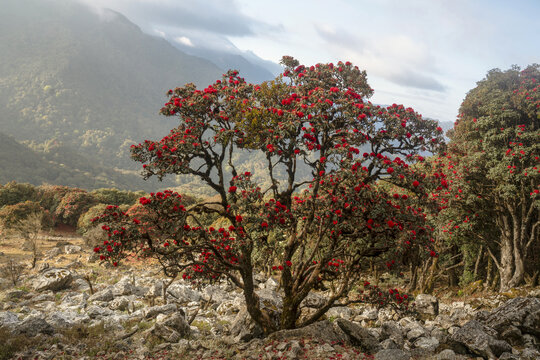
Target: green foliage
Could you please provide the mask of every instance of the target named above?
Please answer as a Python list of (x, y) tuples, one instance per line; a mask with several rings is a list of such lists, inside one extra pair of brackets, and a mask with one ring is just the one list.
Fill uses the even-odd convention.
[[(527, 261), (533, 247), (538, 245), (540, 229), (540, 133), (540, 65), (532, 65), (521, 71), (517, 66), (505, 71), (494, 69), (468, 93), (460, 109), (460, 115), (453, 130), (449, 132), (450, 140), (447, 157), (434, 159), (434, 166), (438, 169), (436, 173), (441, 183), (438, 194), (444, 211), (438, 219), (438, 224), (447, 241), (462, 244), (480, 242), (495, 256), (500, 274), (501, 288), (516, 286), (523, 282), (525, 272), (533, 273), (538, 270), (537, 265)], [(464, 255), (464, 264), (470, 267), (471, 259)], [(466, 268), (464, 281), (469, 281)]]
[(11, 331), (8, 328), (0, 327), (0, 339), (3, 339), (0, 342), (0, 360), (7, 360), (12, 359), (15, 353), (22, 351), (26, 348), (32, 344), (32, 342), (27, 336), (21, 335), (13, 335)]
[(134, 192), (128, 191), (124, 191), (113, 188), (106, 189), (102, 187), (101, 189), (97, 189), (90, 192), (96, 201), (103, 204), (112, 205), (132, 205), (142, 196), (146, 194), (142, 191)]
[(144, 189), (147, 184), (139, 178), (114, 171), (114, 166), (133, 171), (135, 165), (128, 161), (130, 144), (140, 136), (156, 136), (168, 128), (171, 124), (155, 121), (148, 127), (149, 119), (156, 119), (155, 104), (162, 101), (163, 91), (177, 82), (206, 84), (222, 73), (214, 64), (181, 52), (163, 40), (147, 35), (121, 15), (112, 12), (108, 21), (104, 21), (87, 7), (75, 2), (65, 3), (55, 2), (6, 0), (2, 3), (0, 42), (0, 107), (2, 111), (0, 127), (4, 133), (31, 144), (40, 154), (28, 150), (18, 154), (15, 148), (24, 149), (21, 145), (11, 148), (0, 143), (0, 165), (9, 165), (10, 172), (0, 172), (0, 184), (12, 180), (32, 182), (36, 185), (46, 182), (87, 188), (114, 187), (134, 189)]
[(20, 202), (29, 201), (35, 201), (37, 196), (37, 192), (35, 187), (33, 185), (25, 183), (17, 183), (12, 181), (2, 186), (0, 183), (0, 207), (7, 205), (13, 205)]
[(28, 218), (33, 214), (37, 214), (41, 215), (43, 213), (43, 209), (37, 202), (31, 201), (27, 201), (19, 203), (12, 205), (7, 205), (0, 209), (0, 225), (5, 229), (13, 229), (20, 223)]
[(91, 229), (96, 226), (91, 220), (103, 213), (107, 206), (108, 205), (100, 203), (91, 207), (83, 214), (79, 218), (77, 224), (77, 229), (79, 233), (84, 234)]

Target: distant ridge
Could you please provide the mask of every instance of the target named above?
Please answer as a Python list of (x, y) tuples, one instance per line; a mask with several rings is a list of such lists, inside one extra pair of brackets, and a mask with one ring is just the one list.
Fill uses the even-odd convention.
[[(200, 86), (206, 86), (221, 76), (223, 71), (211, 62), (182, 52), (163, 39), (147, 35), (122, 15), (109, 10), (99, 15), (83, 5), (73, 2), (49, 0), (4, 0), (0, 13), (0, 131), (13, 137), (18, 141), (28, 142), (34, 150), (42, 150), (49, 141), (57, 141), (94, 163), (109, 168), (137, 169), (140, 165), (129, 160), (129, 148), (131, 144), (165, 135), (174, 125), (174, 120), (158, 116), (159, 109), (166, 100), (165, 93), (170, 88), (192, 82)], [(5, 153), (0, 155), (5, 162)]]

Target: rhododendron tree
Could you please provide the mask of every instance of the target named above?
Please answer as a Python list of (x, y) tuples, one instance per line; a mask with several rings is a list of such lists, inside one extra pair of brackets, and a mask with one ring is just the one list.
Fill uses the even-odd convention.
[[(272, 82), (255, 85), (246, 83), (236, 71), (230, 71), (220, 80), (200, 91), (190, 84), (169, 91), (169, 100), (161, 110), (165, 116), (177, 116), (180, 124), (160, 141), (147, 140), (132, 147), (133, 158), (143, 163), (144, 177), (188, 174), (197, 177), (217, 194), (213, 200), (186, 205), (182, 196), (172, 191), (157, 192), (141, 198), (139, 207), (126, 213), (111, 205), (98, 219), (109, 238), (94, 250), (104, 259), (117, 264), (122, 258), (132, 255), (156, 259), (170, 277), (179, 274), (191, 281), (228, 279), (243, 292), (249, 314), (268, 333), (278, 329), (299, 327), (316, 321), (332, 306), (358, 300), (348, 297), (350, 290), (363, 275), (370, 262), (380, 260), (389, 268), (397, 267), (403, 251), (416, 245), (429, 253), (430, 230), (425, 223), (425, 209), (412, 204), (413, 198), (427, 199), (424, 175), (409, 165), (422, 158), (420, 151), (437, 151), (442, 141), (442, 132), (435, 121), (427, 120), (410, 108), (395, 104), (388, 107), (375, 106), (368, 101), (373, 91), (367, 83), (366, 73), (349, 63), (323, 64), (306, 67), (289, 57), (283, 57), (284, 73)], [(279, 277), (283, 308), (278, 310), (266, 307), (256, 294), (254, 275), (260, 269), (255, 261), (262, 253), (269, 261), (274, 275)], [(239, 171), (235, 155), (246, 152), (250, 154), (263, 153), (270, 186), (262, 189), (250, 171)], [(322, 284), (330, 290), (325, 301), (315, 312), (302, 312), (301, 304), (311, 291)], [(391, 193), (377, 182), (382, 178), (400, 191)], [(394, 300), (402, 302), (408, 298), (392, 292)], [(309, 178), (300, 177), (300, 170), (311, 173)]]
[(449, 239), (459, 237), (483, 245), (498, 270), (501, 291), (523, 284), (526, 273), (532, 276), (538, 276), (540, 260), (532, 250), (539, 247), (540, 209), (540, 65), (532, 65), (521, 71), (517, 66), (505, 71), (493, 70), (469, 92), (461, 106), (459, 118), (450, 134), (449, 152), (446, 157), (436, 158), (434, 162), (440, 182), (439, 190), (436, 194), (445, 210), (441, 215), (441, 230)]

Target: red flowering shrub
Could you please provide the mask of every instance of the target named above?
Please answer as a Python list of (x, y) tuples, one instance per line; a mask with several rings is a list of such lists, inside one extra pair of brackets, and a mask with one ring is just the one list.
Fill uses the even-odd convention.
[(55, 215), (58, 221), (65, 224), (76, 226), (80, 216), (86, 212), (90, 208), (97, 203), (97, 202), (92, 195), (85, 191), (80, 189), (72, 189), (64, 195), (56, 208)]
[(540, 228), (540, 112), (540, 65), (532, 65), (521, 71), (517, 66), (505, 71), (493, 70), (468, 93), (460, 108), (460, 115), (449, 135), (451, 139), (446, 156), (432, 159), (434, 171), (433, 176), (439, 185), (432, 194), (440, 203), (440, 208), (444, 210), (439, 217), (438, 225), (447, 242), (472, 244), (482, 251), (481, 245), (497, 268), (500, 281), (499, 288), (505, 290), (523, 284), (527, 274), (533, 278), (538, 272), (538, 256)]
[[(371, 262), (383, 261), (390, 268), (397, 267), (401, 252), (416, 246), (429, 252), (429, 229), (425, 223), (425, 209), (414, 205), (414, 199), (428, 200), (423, 174), (409, 164), (422, 159), (417, 153), (427, 150), (435, 151), (443, 141), (436, 122), (424, 119), (410, 108), (395, 104), (387, 108), (376, 106), (367, 101), (373, 92), (366, 82), (366, 74), (349, 63), (321, 64), (307, 68), (284, 56), (285, 73), (272, 82), (259, 85), (248, 84), (233, 70), (206, 89), (198, 90), (192, 84), (169, 91), (170, 99), (161, 110), (162, 115), (179, 117), (179, 126), (158, 142), (148, 140), (132, 147), (133, 158), (143, 163), (144, 177), (189, 174), (197, 177), (218, 194), (213, 200), (188, 205), (180, 195), (171, 191), (154, 193), (140, 199), (138, 207), (124, 213), (111, 206), (96, 221), (102, 222), (109, 239), (94, 249), (101, 257), (116, 264), (123, 258), (134, 254), (158, 259), (167, 275), (181, 274), (184, 278), (199, 281), (227, 278), (243, 291), (249, 314), (268, 333), (278, 329), (304, 326), (317, 320), (337, 301), (345, 302), (349, 292)], [(254, 285), (254, 272), (259, 270), (255, 258), (263, 253), (280, 279), (284, 306), (277, 321), (261, 306)], [(264, 153), (270, 186), (262, 189), (250, 172), (238, 171), (236, 153)], [(325, 304), (312, 314), (301, 314), (300, 304), (313, 289), (323, 283), (331, 288)], [(403, 191), (403, 196), (396, 197), (377, 182), (382, 179)], [(300, 167), (312, 174), (307, 180), (299, 178)]]

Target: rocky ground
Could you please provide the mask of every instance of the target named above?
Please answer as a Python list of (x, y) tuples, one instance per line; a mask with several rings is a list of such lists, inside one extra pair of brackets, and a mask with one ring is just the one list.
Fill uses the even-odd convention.
[[(226, 282), (197, 289), (182, 280), (176, 280), (166, 289), (166, 301), (162, 297), (167, 279), (161, 278), (158, 270), (132, 266), (113, 268), (99, 266), (88, 252), (74, 242), (59, 241), (48, 249), (38, 268), (22, 276), (20, 283), (14, 286), (6, 278), (0, 281), (0, 359), (14, 358), (31, 359), (81, 359), (85, 358), (140, 359), (146, 358), (167, 359), (390, 359), (540, 359), (540, 290), (530, 290), (527, 296), (511, 298), (501, 295), (494, 295), (467, 301), (444, 302), (431, 295), (418, 295), (415, 300), (417, 315), (402, 317), (391, 311), (368, 306), (338, 307), (331, 309), (324, 320), (302, 329), (279, 331), (263, 339), (261, 329), (252, 322), (246, 312), (242, 295)], [(279, 285), (272, 278), (263, 282), (261, 277), (258, 284), (258, 292), (264, 306), (278, 310), (282, 302), (276, 290)], [(319, 292), (307, 298), (303, 305), (308, 311), (322, 303), (325, 293)]]

